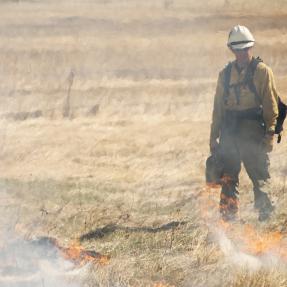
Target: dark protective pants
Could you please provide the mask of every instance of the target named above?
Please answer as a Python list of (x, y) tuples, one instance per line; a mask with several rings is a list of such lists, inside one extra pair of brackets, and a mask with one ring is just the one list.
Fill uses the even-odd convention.
[(260, 198), (262, 194), (266, 194), (267, 198), (268, 188), (269, 185), (268, 180), (270, 178), (269, 169), (269, 158), (262, 145), (262, 141), (264, 136), (264, 131), (259, 122), (252, 120), (244, 120), (236, 126), (236, 130), (230, 130), (226, 126), (222, 131), (220, 139), (220, 148), (224, 169), (224, 176), (220, 200), (220, 211), (223, 216), (228, 216), (236, 213), (238, 209), (238, 194), (237, 187), (239, 183), (239, 175), (241, 168), (242, 161), (247, 173), (253, 184), (255, 203), (257, 198)]

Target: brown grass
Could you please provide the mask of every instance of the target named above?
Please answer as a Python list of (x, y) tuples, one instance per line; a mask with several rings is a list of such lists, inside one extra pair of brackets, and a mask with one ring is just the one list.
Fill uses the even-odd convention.
[[(0, 153), (1, 193), (1, 235), (14, 231), (28, 238), (45, 235), (57, 237), (64, 246), (74, 239), (81, 238), (84, 247), (112, 256), (110, 264), (104, 267), (93, 266), (83, 280), (86, 286), (203, 286), (228, 286), (239, 287), (286, 286), (287, 275), (284, 269), (269, 267), (253, 272), (232, 264), (227, 260), (214, 237), (211, 226), (217, 221), (218, 190), (206, 193), (204, 179), (204, 166), (208, 151), (209, 124), (217, 73), (232, 56), (225, 46), (227, 31), (234, 25), (240, 23), (249, 25), (258, 41), (255, 51), (273, 68), (282, 97), (287, 92), (286, 77), (286, 5), (284, 1), (275, 1), (272, 9), (265, 1), (251, 3), (244, 1), (209, 1), (209, 8), (197, 1), (177, 1), (126, 1), (70, 2), (48, 1), (41, 3), (24, 2), (0, 4), (0, 76), (1, 149)], [(244, 221), (255, 226), (258, 232), (278, 230), (286, 235), (286, 139), (272, 152), (273, 197), (278, 206), (271, 221), (259, 225), (252, 207), (251, 185), (244, 173), (241, 178), (241, 214)], [(63, 112), (70, 85), (69, 118), (63, 120)], [(215, 221), (208, 222), (202, 211), (207, 209)], [(34, 111), (38, 111), (42, 117), (30, 119)], [(71, 87), (69, 77), (72, 71), (75, 75)], [(212, 201), (212, 209), (204, 205)]]

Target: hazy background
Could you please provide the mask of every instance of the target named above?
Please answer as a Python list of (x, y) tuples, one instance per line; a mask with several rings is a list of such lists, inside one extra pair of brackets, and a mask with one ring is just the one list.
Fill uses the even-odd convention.
[[(273, 69), (279, 93), (286, 101), (287, 81), (287, 5), (286, 1), (171, 1), (109, 0), (103, 1), (0, 1), (0, 109), (1, 239), (4, 245), (9, 234), (19, 234), (29, 239), (39, 236), (52, 236), (67, 246), (71, 240), (81, 238), (84, 247), (112, 256), (108, 267), (95, 267), (87, 281), (88, 286), (156, 286), (159, 281), (168, 286), (250, 286), (286, 286), (286, 272), (274, 265), (250, 273), (244, 260), (228, 260), (230, 252), (237, 257), (236, 249), (223, 250), (210, 226), (218, 224), (217, 202), (219, 190), (205, 190), (204, 173), (205, 160), (208, 155), (209, 128), (215, 87), (218, 73), (233, 58), (226, 45), (228, 33), (233, 26), (239, 24), (248, 26), (256, 39), (254, 54), (259, 56)], [(278, 207), (270, 222), (259, 224), (253, 208), (252, 188), (246, 174), (242, 172), (240, 189), (242, 222), (231, 231), (231, 238), (240, 243), (245, 223), (253, 226), (257, 235), (278, 231), (285, 239), (287, 218), (285, 193), (286, 177), (286, 136), (281, 144), (275, 146), (271, 158), (273, 181), (272, 198)], [(250, 232), (242, 237), (249, 238)]]

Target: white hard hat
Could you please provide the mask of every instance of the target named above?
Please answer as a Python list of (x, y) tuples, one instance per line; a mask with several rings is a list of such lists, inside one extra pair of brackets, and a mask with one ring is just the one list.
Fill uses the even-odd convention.
[(254, 46), (255, 39), (247, 27), (238, 25), (234, 27), (233, 27), (229, 34), (228, 41), (227, 46), (228, 44), (228, 47), (234, 50), (241, 50), (250, 47)]

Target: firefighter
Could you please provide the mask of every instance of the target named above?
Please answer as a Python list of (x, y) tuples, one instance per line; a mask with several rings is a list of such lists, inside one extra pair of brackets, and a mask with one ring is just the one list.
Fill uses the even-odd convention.
[(210, 138), (210, 148), (211, 154), (220, 153), (222, 157), (223, 169), (223, 175), (219, 207), (223, 220), (231, 220), (237, 218), (238, 208), (238, 195), (239, 175), (242, 162), (253, 185), (254, 197), (254, 206), (259, 212), (259, 221), (267, 220), (274, 208), (269, 198), (270, 186), (269, 159), (268, 155), (272, 150), (276, 121), (278, 114), (278, 95), (276, 89), (272, 70), (266, 64), (252, 56), (252, 49), (256, 40), (246, 26), (237, 25), (230, 31), (227, 45), (235, 57), (234, 61), (228, 64), (219, 74), (214, 102)]

